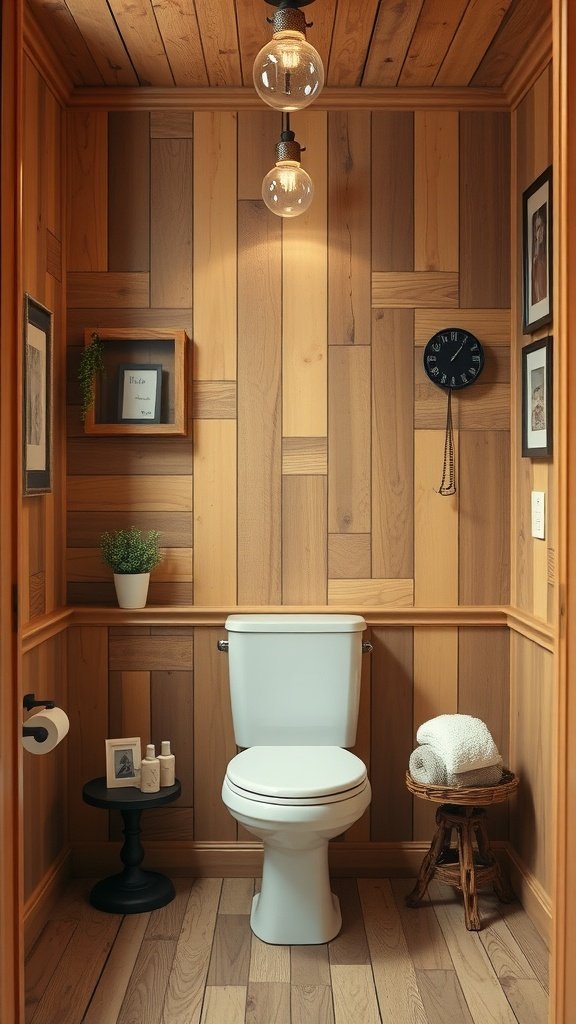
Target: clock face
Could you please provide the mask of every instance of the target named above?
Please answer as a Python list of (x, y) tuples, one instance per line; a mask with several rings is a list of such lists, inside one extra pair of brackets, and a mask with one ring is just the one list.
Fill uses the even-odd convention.
[(460, 328), (446, 328), (434, 335), (427, 343), (424, 350), (424, 370), (431, 381), (440, 387), (448, 389), (459, 389), (474, 383), (482, 371), (484, 364), (484, 354), (481, 344), (474, 335)]

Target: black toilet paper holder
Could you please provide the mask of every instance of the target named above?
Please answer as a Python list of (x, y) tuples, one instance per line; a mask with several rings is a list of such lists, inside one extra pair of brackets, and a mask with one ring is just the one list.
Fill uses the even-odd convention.
[[(52, 709), (56, 706), (54, 700), (36, 700), (34, 693), (29, 693), (23, 696), (23, 707), (29, 711), (36, 707), (44, 707), (48, 709)], [(33, 726), (23, 725), (23, 737), (27, 737), (32, 736), (39, 743), (44, 742), (48, 737), (48, 730), (42, 726)]]

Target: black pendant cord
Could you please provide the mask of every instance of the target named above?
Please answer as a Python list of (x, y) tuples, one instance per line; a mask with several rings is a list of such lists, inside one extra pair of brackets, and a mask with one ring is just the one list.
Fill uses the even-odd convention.
[(452, 415), (451, 402), (452, 389), (448, 389), (448, 399), (443, 466), (442, 479), (438, 493), (442, 495), (452, 495), (456, 493), (455, 465), (454, 448)]

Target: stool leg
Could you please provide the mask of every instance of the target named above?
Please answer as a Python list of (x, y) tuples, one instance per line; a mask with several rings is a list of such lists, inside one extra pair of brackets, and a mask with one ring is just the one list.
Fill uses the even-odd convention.
[(452, 829), (447, 826), (441, 815), (441, 808), (436, 813), (437, 827), (428, 852), (422, 862), (415, 887), (405, 898), (406, 906), (414, 908), (418, 907), (425, 896), (428, 886), (434, 874), (435, 868), (443, 852), (450, 843)]
[(467, 930), (481, 930), (481, 923), (478, 911), (476, 876), (474, 862), (472, 840), (472, 829), (469, 820), (464, 820), (462, 824), (457, 826), (457, 832), (461, 886), (464, 903), (465, 923)]
[(491, 848), (489, 840), (485, 817), (483, 816), (476, 821), (475, 829), (479, 855), (483, 863), (496, 869), (496, 876), (493, 881), (493, 887), (500, 901), (504, 903), (514, 902), (516, 897), (500, 865)]

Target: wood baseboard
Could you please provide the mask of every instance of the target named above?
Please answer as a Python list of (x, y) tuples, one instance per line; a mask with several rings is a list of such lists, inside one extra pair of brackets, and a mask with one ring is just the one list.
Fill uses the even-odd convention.
[(513, 888), (521, 903), (537, 930), (550, 949), (552, 931), (552, 900), (550, 895), (545, 891), (540, 883), (519, 857), (510, 844), (506, 844), (503, 852), (505, 857), (504, 865), (510, 878)]
[[(169, 844), (151, 841), (145, 844), (144, 867), (181, 877), (241, 877), (258, 876), (262, 869), (262, 845), (256, 842), (173, 842)], [(390, 843), (383, 842), (359, 843), (333, 840), (329, 849), (330, 871), (337, 876), (384, 877), (411, 877), (417, 875), (422, 859), (430, 846), (427, 841)], [(510, 876), (515, 891), (538, 931), (548, 944), (551, 932), (552, 912), (551, 899), (536, 879), (519, 859), (509, 844), (504, 842), (494, 842), (492, 846)], [(75, 843), (70, 851), (73, 876), (97, 878), (118, 872), (120, 844), (109, 842)]]
[(66, 848), (53, 863), (50, 869), (25, 903), (24, 914), (24, 952), (28, 953), (45, 925), (53, 908), (63, 893), (72, 873), (72, 864), (71, 851)]
[[(160, 842), (146, 842), (143, 867), (178, 876), (236, 877), (258, 875), (262, 868), (262, 845), (256, 842), (198, 842), (194, 843), (172, 842), (169, 846)], [(333, 874), (342, 876), (385, 877), (410, 877), (417, 874), (423, 857), (429, 846), (428, 841), (389, 843), (384, 842), (360, 843), (333, 841), (329, 847), (330, 870)], [(99, 877), (117, 872), (120, 866), (119, 856), (120, 844), (108, 842), (75, 843), (72, 848), (72, 866), (74, 875), (80, 877)]]

